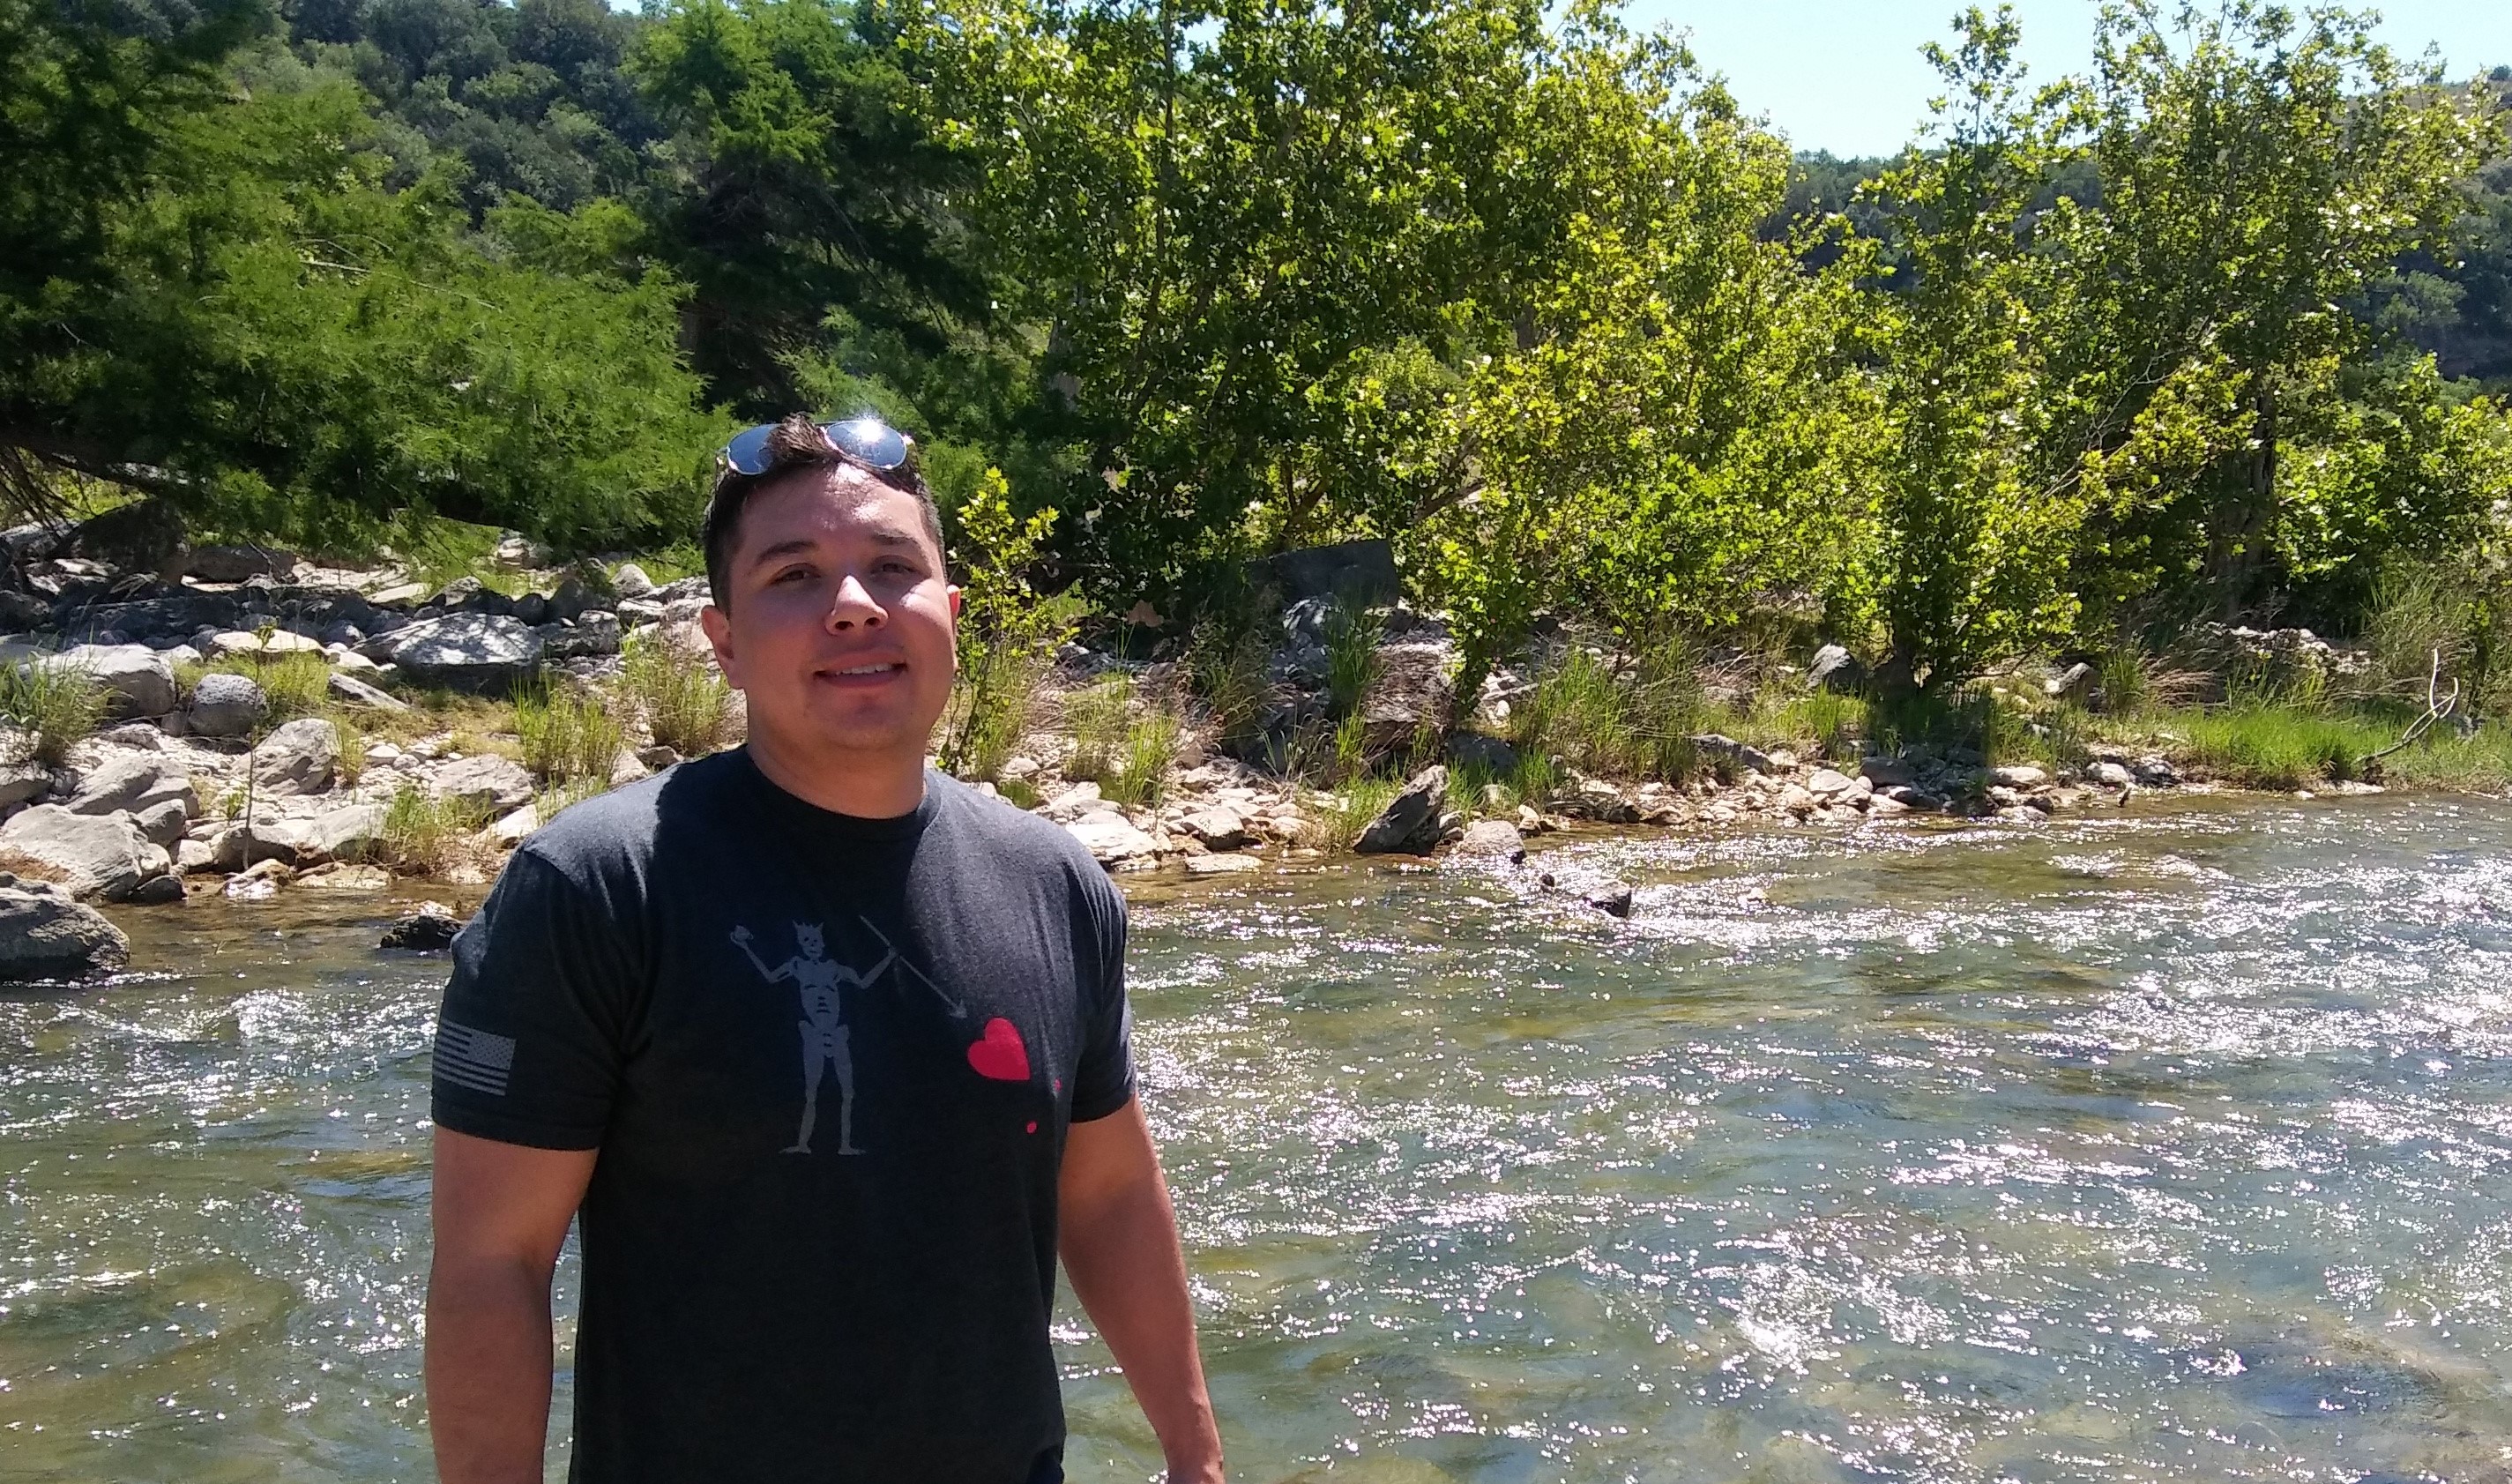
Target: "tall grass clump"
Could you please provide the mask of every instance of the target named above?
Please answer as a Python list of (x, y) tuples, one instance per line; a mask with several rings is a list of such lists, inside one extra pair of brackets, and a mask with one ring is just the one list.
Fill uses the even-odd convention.
[(1121, 758), (1115, 771), (1102, 784), (1107, 797), (1128, 806), (1157, 806), (1166, 795), (1169, 776), (1178, 753), (1182, 729), (1180, 718), (1167, 707), (1151, 707), (1127, 723)]
[(472, 838), (487, 821), (486, 812), (460, 799), (437, 796), (412, 785), (405, 785), (388, 804), (375, 843), (376, 850), (391, 868), (415, 874), (440, 874), (478, 853)]
[(1066, 694), (1062, 703), (1062, 719), (1073, 739), (1073, 752), (1063, 770), (1070, 780), (1107, 782), (1118, 771), (1126, 750), (1133, 683), (1128, 676), (1112, 675)]
[(615, 690), (624, 707), (642, 719), (656, 743), (684, 757), (702, 757), (724, 745), (731, 692), (711, 658), (683, 655), (651, 634), (627, 643)]
[(302, 650), (277, 655), (229, 655), (210, 663), (208, 671), (239, 674), (257, 683), (269, 703), (269, 721), (274, 723), (305, 717), (330, 715), (333, 709), (329, 685), (332, 669), (326, 654)]
[(1254, 635), (1210, 623), (1197, 631), (1188, 649), (1187, 663), (1191, 683), (1202, 702), (1213, 738), (1223, 749), (1237, 753), (1249, 748), (1262, 737), (1266, 720), (1278, 698), (1270, 671), (1270, 655), (1263, 642)]
[(1379, 647), (1385, 634), (1383, 617), (1348, 596), (1339, 596), (1330, 601), (1324, 615), (1323, 632), (1327, 663), (1327, 715), (1338, 720), (1352, 715), (1359, 708), (1380, 671)]
[(1511, 741), (1522, 755), (1557, 756), (1584, 771), (1618, 776), (1651, 776), (1680, 782), (1698, 763), (1690, 737), (1703, 721), (1705, 705), (1690, 648), (1671, 641), (1642, 653), (1634, 662), (1619, 667), (1588, 649), (1571, 645), (1538, 675), (1535, 684), (1511, 716)]
[(31, 659), (0, 668), (0, 718), (24, 735), (20, 746), (25, 758), (52, 767), (62, 764), (75, 745), (91, 735), (106, 711), (106, 688), (93, 673), (78, 665), (55, 659)]
[(614, 770), (624, 739), (623, 730), (599, 698), (564, 689), (519, 692), (515, 699), (515, 726), (526, 765), (546, 782), (585, 779), (607, 783)]

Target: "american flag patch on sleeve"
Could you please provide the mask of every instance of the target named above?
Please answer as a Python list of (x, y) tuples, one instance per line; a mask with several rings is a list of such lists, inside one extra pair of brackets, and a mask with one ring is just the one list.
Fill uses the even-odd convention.
[(515, 1038), (475, 1030), (447, 1019), (440, 1021), (434, 1051), (434, 1072), (437, 1078), (494, 1097), (505, 1095), (517, 1046)]

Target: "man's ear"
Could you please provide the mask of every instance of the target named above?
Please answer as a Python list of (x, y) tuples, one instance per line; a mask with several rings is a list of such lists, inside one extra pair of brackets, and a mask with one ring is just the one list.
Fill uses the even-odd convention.
[(700, 609), (698, 617), (702, 630), (712, 648), (719, 667), (729, 684), (736, 689), (745, 689), (739, 671), (727, 613), (711, 603)]

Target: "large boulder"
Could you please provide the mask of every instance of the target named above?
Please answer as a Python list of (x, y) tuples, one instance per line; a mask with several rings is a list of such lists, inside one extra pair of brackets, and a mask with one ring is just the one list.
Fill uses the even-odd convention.
[(128, 939), (99, 914), (44, 883), (20, 883), (14, 876), (0, 873), (0, 982), (80, 979), (118, 969), (128, 961)]
[(648, 574), (639, 566), (633, 563), (624, 563), (611, 574), (612, 589), (618, 597), (624, 599), (640, 599), (649, 597), (655, 590), (655, 585)]
[(276, 548), (246, 544), (194, 547), (182, 564), (182, 574), (203, 581), (218, 583), (241, 583), (257, 576), (286, 578), (294, 574), (299, 561), (294, 554)]
[(81, 669), (94, 676), (106, 688), (108, 708), (116, 716), (151, 718), (161, 717), (176, 709), (177, 694), (172, 664), (159, 652), (140, 644), (79, 644), (41, 662), (49, 666)]
[[(50, 769), (32, 761), (0, 763), (0, 811), (40, 798), (52, 789), (53, 779)], [(0, 738), (0, 752), (7, 752), (6, 739)]]
[(49, 804), (28, 807), (0, 825), (0, 865), (5, 865), (13, 854), (30, 859), (62, 874), (66, 889), (77, 899), (127, 900), (148, 879), (167, 873), (170, 863), (167, 852), (147, 840), (127, 815), (84, 815), (60, 805)]
[(80, 814), (143, 813), (161, 802), (179, 801), (187, 815), (198, 810), (198, 798), (184, 761), (162, 753), (120, 753), (85, 776), (66, 807)]
[(1452, 645), (1433, 642), (1381, 644), (1376, 651), (1376, 674), (1357, 707), (1365, 729), (1365, 744), (1374, 754), (1404, 750), (1417, 737), (1446, 727), (1451, 692), (1449, 677), (1457, 655)]
[(333, 722), (317, 718), (304, 718), (285, 723), (271, 732), (255, 751), (252, 774), (256, 793), (281, 796), (321, 794), (330, 788), (338, 759), (339, 745), (338, 732)]
[(1082, 812), (1064, 826), (1084, 846), (1101, 866), (1113, 870), (1153, 861), (1160, 847), (1160, 842), (1129, 823), (1119, 810), (1103, 809)]
[(387, 807), (379, 803), (347, 804), (313, 816), (261, 821), (251, 826), (238, 825), (220, 834), (213, 847), (212, 863), (222, 871), (243, 871), (263, 860), (274, 859), (294, 868), (364, 858), (380, 833)]
[(401, 676), (413, 683), (481, 694), (504, 694), (536, 674), (543, 656), (543, 642), (531, 627), (512, 617), (465, 610), (416, 622), (368, 642), (361, 651), (373, 660), (394, 665)]
[(438, 765), (425, 776), (428, 788), (440, 797), (459, 801), (481, 811), (509, 811), (534, 800), (538, 790), (534, 779), (521, 764), (501, 756), (486, 753)]
[(1842, 692), (1854, 692), (1864, 684), (1866, 678), (1865, 668), (1848, 649), (1836, 644), (1826, 644), (1817, 650), (1807, 671), (1809, 683), (1818, 687)]
[(371, 683), (335, 670), (327, 679), (328, 692), (337, 699), (386, 712), (406, 712), (411, 709), (408, 705)]
[(1488, 779), (1503, 780), (1513, 779), (1520, 762), (1514, 749), (1507, 740), (1481, 733), (1459, 731), (1449, 736), (1446, 749), (1447, 761), (1460, 768), (1479, 772)]
[(194, 687), (186, 719), (187, 729), (199, 736), (227, 738), (247, 735), (268, 716), (269, 704), (266, 694), (254, 679), (241, 675), (220, 672), (204, 675)]
[(1468, 826), (1455, 848), (1459, 855), (1499, 857), (1512, 863), (1522, 862), (1526, 855), (1522, 834), (1513, 823), (1498, 819), (1482, 819)]
[(1348, 601), (1368, 604), (1394, 603), (1401, 595), (1400, 581), (1389, 541), (1378, 538), (1366, 538), (1277, 554), (1255, 565), (1258, 579), (1270, 579), (1286, 601), (1339, 596)]
[(1445, 765), (1433, 764), (1417, 773), (1363, 830), (1354, 848), (1359, 853), (1427, 852), (1437, 845), (1447, 780)]

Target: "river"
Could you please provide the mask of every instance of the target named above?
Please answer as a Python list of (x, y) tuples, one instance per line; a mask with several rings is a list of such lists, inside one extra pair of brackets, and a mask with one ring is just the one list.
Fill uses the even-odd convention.
[[(1235, 1479), (1428, 1481), (2507, 1479), (2512, 1447), (2512, 803), (2392, 798), (2222, 802), (2034, 828), (1584, 839), (1554, 852), (1639, 884), (1631, 921), (1526, 896), (1486, 871), (1348, 865), (1197, 888), (1134, 884), (1137, 1049), (1180, 1206)], [(391, 1481), (427, 1475), (418, 1341), (425, 1255), (427, 1035), (442, 960), (376, 953), (362, 907), (307, 897), (125, 914), (140, 974), (100, 990), (0, 996), (0, 1478)], [(1071, 1306), (1061, 1326), (1077, 1484), (1152, 1477), (1158, 1454)]]

